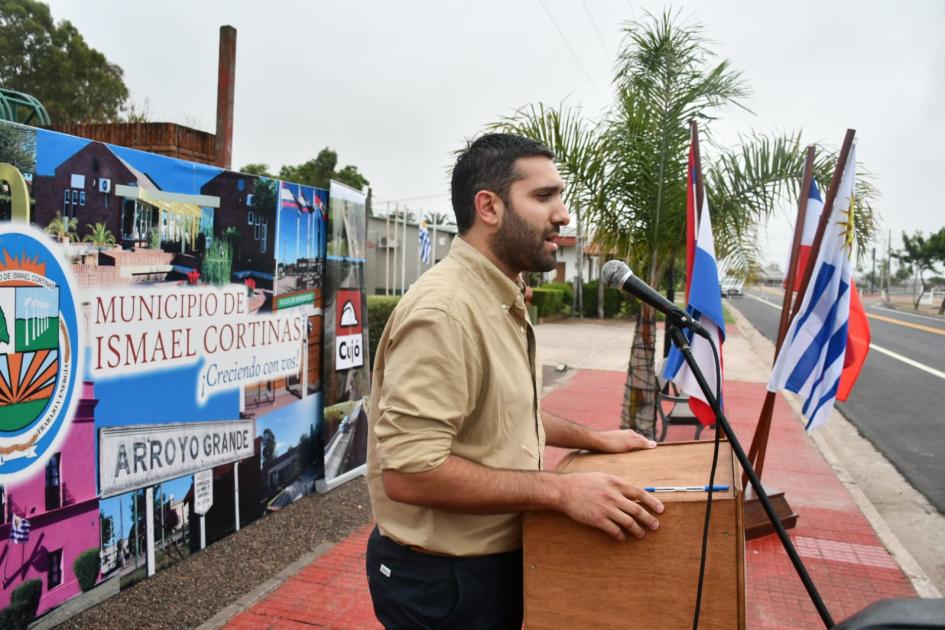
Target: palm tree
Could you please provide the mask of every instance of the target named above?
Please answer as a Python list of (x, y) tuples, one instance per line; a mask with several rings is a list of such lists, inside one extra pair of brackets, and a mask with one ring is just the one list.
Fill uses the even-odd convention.
[(63, 217), (62, 213), (58, 212), (55, 218), (49, 223), (45, 229), (46, 232), (54, 237), (60, 242), (66, 242), (70, 240), (78, 240), (77, 227), (77, 219), (73, 218)]
[(450, 214), (434, 212), (429, 212), (425, 214), (425, 218), (431, 226), (435, 226), (455, 224), (455, 217)]
[[(585, 117), (581, 111), (564, 106), (529, 105), (491, 126), (491, 130), (517, 132), (542, 141), (554, 150), (567, 187), (567, 203), (582, 210), (582, 221), (594, 226), (595, 240), (603, 252), (618, 252), (638, 274), (656, 287), (684, 249), (686, 172), (691, 120), (699, 123), (709, 151), (703, 150), (703, 169), (718, 258), (728, 258), (730, 267), (745, 270), (760, 258), (756, 229), (769, 217), (778, 201), (796, 199), (805, 158), (799, 134), (770, 137), (758, 134), (742, 138), (739, 147), (728, 149), (714, 145), (709, 128), (722, 106), (741, 106), (749, 91), (740, 74), (727, 61), (715, 62), (697, 24), (680, 24), (677, 15), (667, 12), (624, 25), (625, 39), (617, 60), (614, 81), (616, 99), (610, 110), (596, 120)], [(655, 323), (653, 310), (645, 306), (637, 316), (622, 413), (622, 426), (655, 435)], [(857, 240), (863, 248), (873, 232), (872, 189), (867, 180), (859, 182)], [(821, 183), (828, 181), (837, 154), (821, 155), (815, 169)]]
[(106, 227), (104, 223), (96, 223), (94, 226), (88, 223), (89, 233), (83, 238), (83, 242), (89, 242), (98, 248), (104, 248), (114, 246), (117, 242), (113, 233)]

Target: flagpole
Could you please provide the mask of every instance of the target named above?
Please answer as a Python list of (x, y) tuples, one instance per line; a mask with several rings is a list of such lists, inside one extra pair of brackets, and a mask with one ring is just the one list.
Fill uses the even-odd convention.
[(701, 157), (698, 130), (698, 123), (693, 119), (690, 123), (691, 134), (694, 147), (694, 155), (697, 172), (696, 185), (696, 205), (695, 214), (699, 221), (701, 221), (701, 213), (703, 205), (704, 196), (703, 173), (701, 165)]
[[(806, 160), (800, 190), (798, 211), (787, 276), (775, 348), (773, 363), (777, 360), (790, 321), (789, 314), (792, 308), (793, 294), (800, 248), (805, 224), (810, 189), (813, 176), (813, 168), (816, 148), (812, 145), (807, 148)], [(748, 457), (755, 469), (758, 479), (762, 478), (765, 456), (776, 393), (768, 390), (750, 447)], [(743, 487), (747, 487), (747, 475), (743, 472)], [(804, 295), (800, 293), (798, 300)]]
[(422, 229), (423, 215), (423, 209), (420, 210), (420, 215), (418, 219), (418, 247), (416, 265), (416, 279), (419, 279), (420, 273), (422, 250), (422, 241), (420, 237), (420, 230)]

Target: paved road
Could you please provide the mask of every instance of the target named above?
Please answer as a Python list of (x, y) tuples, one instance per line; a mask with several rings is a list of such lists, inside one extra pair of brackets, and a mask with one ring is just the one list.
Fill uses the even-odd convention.
[[(872, 305), (867, 307), (872, 337), (871, 351), (849, 400), (836, 406), (846, 418), (891, 461), (907, 480), (945, 515), (945, 379), (945, 320), (920, 316)], [(779, 320), (781, 297), (751, 291), (733, 303), (763, 335), (774, 341)]]

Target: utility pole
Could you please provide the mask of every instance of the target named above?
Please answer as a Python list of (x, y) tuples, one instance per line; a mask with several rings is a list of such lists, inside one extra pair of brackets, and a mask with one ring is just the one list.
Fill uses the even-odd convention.
[(872, 249), (872, 267), (870, 281), (870, 294), (874, 293), (875, 289), (875, 278), (876, 256), (876, 249), (874, 246)]
[(575, 207), (576, 223), (576, 231), (577, 279), (575, 294), (576, 306), (579, 318), (583, 318), (583, 250), (580, 205)]
[(386, 238), (385, 245), (385, 295), (390, 296), (390, 251), (391, 247), (390, 232), (390, 203), (387, 201), (386, 209), (385, 230), (386, 228), (385, 237)]
[(403, 220), (402, 241), (403, 245), (401, 253), (401, 295), (405, 294), (407, 288), (406, 281), (406, 275), (405, 271), (406, 267), (406, 253), (407, 221), (407, 206), (405, 205), (403, 212)]

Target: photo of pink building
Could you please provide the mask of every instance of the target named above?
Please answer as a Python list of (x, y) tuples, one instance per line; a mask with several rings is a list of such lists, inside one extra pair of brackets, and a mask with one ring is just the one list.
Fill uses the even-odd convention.
[[(44, 471), (38, 472), (26, 481), (0, 488), (0, 608), (9, 605), (12, 591), (25, 581), (35, 579), (42, 581), (43, 589), (37, 616), (81, 593), (72, 565), (78, 555), (89, 549), (100, 550), (99, 502), (96, 486), (96, 478), (94, 410), (98, 401), (94, 397), (94, 383), (85, 382), (73, 421), (58, 451), (48, 461)], [(10, 539), (13, 515), (30, 520), (28, 539), (25, 543), (17, 544)]]

